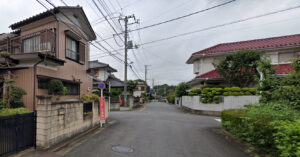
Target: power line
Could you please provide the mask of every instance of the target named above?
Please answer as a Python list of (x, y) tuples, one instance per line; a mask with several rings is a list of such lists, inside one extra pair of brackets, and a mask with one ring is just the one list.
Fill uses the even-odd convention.
[[(161, 22), (153, 24), (143, 27), (137, 28), (138, 29), (129, 30), (129, 32), (137, 31), (140, 30), (145, 29), (156, 26), (160, 25), (174, 21), (184, 18), (200, 13), (216, 8), (226, 5), (235, 1), (237, 0), (232, 0), (218, 5), (216, 5), (211, 7), (198, 11), (185, 15), (175, 18)], [(100, 42), (108, 40), (113, 38), (114, 37), (110, 37), (105, 39), (100, 41)], [(124, 32), (115, 34), (116, 35), (124, 34), (122, 33)]]
[(250, 20), (267, 16), (283, 12), (295, 9), (300, 8), (300, 5), (296, 6), (284, 9), (271, 12), (264, 14), (254, 16), (243, 19), (238, 20), (226, 23), (213, 26), (201, 29), (200, 29), (193, 31), (180, 34), (164, 38), (140, 44), (141, 45), (145, 45), (158, 42), (175, 38), (192, 34), (209, 30), (234, 24), (239, 23)]
[[(79, 26), (72, 20), (62, 12), (61, 12), (63, 16), (67, 18), (70, 22), (76, 26), (77, 26), (77, 28), (84, 32), (85, 34), (89, 34), (86, 31), (81, 29), (80, 26)], [(97, 44), (104, 49), (114, 58), (117, 60), (122, 62), (123, 60), (117, 57), (118, 56), (113, 56), (109, 50), (108, 50), (100, 43), (96, 41)], [(55, 8), (57, 7), (49, 0), (46, 0), (46, 2), (47, 2)], [(106, 51), (104, 51), (98, 47), (94, 45), (94, 44), (90, 42), (91, 44), (99, 50), (104, 52)], [(95, 34), (101, 38), (103, 38), (100, 35), (95, 32)], [(69, 26), (65, 23), (69, 28), (73, 30), (73, 28)], [(54, 16), (55, 18), (56, 16), (55, 14), (51, 12)], [(62, 22), (64, 23), (63, 20)], [(108, 43), (107, 44), (110, 46)], [(47, 7), (46, 9), (48, 9)]]
[[(97, 3), (93, 0), (91, 1), (94, 3), (98, 10), (100, 12), (107, 22), (111, 27), (114, 31), (114, 32), (118, 34), (114, 27), (112, 25), (104, 14), (99, 7)], [(118, 36), (123, 42), (123, 39), (118, 35)]]
[(135, 29), (129, 31), (131, 32), (139, 30), (145, 29), (156, 26), (160, 25), (174, 21), (184, 18), (200, 13), (210, 10), (226, 5), (231, 3), (237, 0), (233, 0), (217, 5), (211, 7), (198, 11), (182, 16), (168, 20), (154, 24), (150, 25)]

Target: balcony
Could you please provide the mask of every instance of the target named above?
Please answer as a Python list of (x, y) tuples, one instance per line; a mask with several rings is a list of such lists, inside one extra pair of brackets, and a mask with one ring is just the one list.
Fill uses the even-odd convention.
[(12, 54), (13, 56), (23, 54), (21, 55), (27, 54), (38, 53), (42, 53), (47, 55), (56, 56), (56, 42), (55, 29), (45, 29), (45, 30), (22, 36), (17, 35), (8, 39), (5, 44), (2, 45), (5, 49), (2, 48), (2, 50), (6, 51)]

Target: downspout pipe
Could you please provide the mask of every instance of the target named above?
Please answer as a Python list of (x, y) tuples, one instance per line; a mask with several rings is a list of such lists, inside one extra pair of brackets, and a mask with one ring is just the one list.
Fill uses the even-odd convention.
[(46, 55), (44, 55), (44, 56), (41, 60), (34, 64), (34, 82), (33, 97), (33, 111), (36, 111), (36, 80), (37, 74), (36, 76), (37, 70), (37, 65), (45, 61), (46, 57)]

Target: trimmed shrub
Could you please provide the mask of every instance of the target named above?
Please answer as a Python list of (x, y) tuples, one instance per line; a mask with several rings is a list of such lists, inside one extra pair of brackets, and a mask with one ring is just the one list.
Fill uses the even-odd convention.
[(219, 96), (215, 96), (212, 98), (216, 101), (220, 99), (220, 97)]
[(223, 96), (229, 96), (229, 92), (225, 92), (224, 91)]
[(241, 88), (239, 87), (232, 87), (231, 90), (233, 92), (240, 92), (241, 90)]
[(243, 94), (246, 95), (251, 95), (253, 94), (248, 91), (247, 91)]
[(49, 91), (51, 94), (62, 95), (64, 90), (64, 88), (63, 84), (61, 80), (59, 80), (53, 79), (55, 80), (51, 80), (49, 83)]
[(256, 94), (257, 90), (256, 88), (249, 88), (249, 92), (251, 92), (254, 96)]
[(201, 102), (205, 104), (207, 103), (207, 99), (201, 99)]
[(191, 89), (189, 93), (188, 94), (189, 96), (193, 96), (198, 95), (202, 92), (201, 91), (199, 88), (194, 88), (196, 89)]

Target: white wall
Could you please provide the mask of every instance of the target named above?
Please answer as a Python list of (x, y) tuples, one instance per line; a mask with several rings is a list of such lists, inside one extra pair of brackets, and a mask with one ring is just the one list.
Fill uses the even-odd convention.
[(208, 72), (215, 69), (215, 68), (213, 64), (215, 61), (216, 63), (216, 57), (214, 58), (215, 57), (211, 57), (207, 58), (201, 58), (197, 60), (193, 63), (193, 68), (194, 68), (193, 70), (195, 75), (197, 76)]
[(260, 102), (259, 101), (259, 96), (226, 96), (224, 97), (224, 101), (219, 103), (220, 104), (205, 104), (201, 103), (200, 98), (200, 96), (183, 96), (182, 99), (182, 106), (186, 107), (193, 110), (206, 111), (215, 111), (220, 112), (224, 110), (233, 109), (237, 109), (242, 108), (246, 105), (256, 103)]

